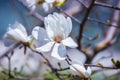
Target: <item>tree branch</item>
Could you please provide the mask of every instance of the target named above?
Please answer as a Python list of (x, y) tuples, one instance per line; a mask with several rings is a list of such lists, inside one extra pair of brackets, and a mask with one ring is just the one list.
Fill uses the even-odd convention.
[(120, 7), (116, 6), (118, 7), (116, 7), (112, 5), (99, 2), (96, 1), (95, 4), (96, 5), (105, 7), (117, 10), (120, 10)]
[[(114, 35), (117, 28), (118, 27), (114, 27), (113, 24), (114, 25), (117, 26), (117, 25), (119, 21), (120, 15), (120, 11), (119, 10), (115, 10), (114, 14), (113, 15), (113, 19), (111, 24), (112, 24), (112, 26), (109, 27), (107, 34), (105, 37), (106, 38), (97, 44), (95, 46), (93, 49), (93, 53), (91, 53), (91, 55), (87, 58), (86, 63), (90, 63), (94, 57), (95, 55), (96, 57), (97, 53), (107, 48), (116, 43), (116, 40), (114, 39), (113, 38)], [(120, 0), (118, 2), (117, 8), (118, 7), (120, 7)], [(90, 52), (86, 50), (86, 54), (88, 52)]]
[[(38, 13), (37, 12), (33, 12), (30, 14), (42, 22), (44, 21), (44, 17)], [(24, 6), (31, 12), (31, 9), (21, 0), (17, 0)]]
[(41, 55), (46, 61), (48, 65), (51, 69), (54, 74), (55, 72), (56, 78), (57, 76), (59, 80), (62, 80), (58, 73), (57, 74), (57, 69), (54, 68), (46, 57), (41, 53), (31, 48), (30, 47), (31, 51), (32, 51)]
[[(109, 28), (107, 34), (104, 40), (100, 42), (95, 46), (94, 50), (94, 54), (98, 53), (100, 51), (105, 48), (110, 47), (106, 44), (109, 44), (111, 42), (117, 28), (113, 26), (114, 24), (116, 27), (119, 21), (120, 15), (120, 11), (119, 10), (115, 10), (114, 14), (113, 15), (113, 19), (111, 24), (113, 25), (111, 26)], [(117, 8), (118, 7), (120, 7), (120, 0), (118, 2)]]
[(1, 59), (6, 56), (12, 51), (19, 46), (20, 46), (20, 43), (17, 43), (12, 46), (1, 55), (0, 58)]
[(56, 7), (60, 12), (64, 14), (64, 15), (69, 17), (78, 23), (81, 24), (81, 21), (80, 21), (76, 18), (66, 12), (59, 7)]
[(90, 3), (89, 9), (88, 7), (84, 18), (83, 19), (83, 20), (80, 25), (79, 33), (78, 40), (78, 48), (81, 49), (82, 45), (81, 47), (82, 43), (81, 40), (82, 38), (83, 30), (86, 22), (91, 10), (94, 6), (94, 4), (95, 0), (92, 0), (91, 5)]
[(84, 66), (97, 67), (107, 69), (120, 69), (116, 67), (106, 67), (98, 65), (88, 64), (84, 64)]
[(75, 0), (77, 1), (81, 4), (86, 8), (90, 7), (83, 2), (81, 1), (83, 0)]
[(100, 23), (108, 26), (112, 26), (118, 28), (120, 28), (120, 26), (109, 23), (106, 23), (99, 20), (88, 17), (88, 20), (91, 21)]

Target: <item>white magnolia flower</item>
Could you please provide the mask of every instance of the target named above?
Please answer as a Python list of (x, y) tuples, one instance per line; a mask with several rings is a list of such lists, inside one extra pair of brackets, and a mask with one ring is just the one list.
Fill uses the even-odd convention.
[(54, 4), (55, 0), (44, 0), (46, 1), (42, 4), (42, 8), (43, 8), (45, 12), (49, 12), (53, 7), (53, 2)]
[(36, 5), (38, 1), (39, 0), (26, 0), (25, 2), (29, 8), (33, 11), (36, 9)]
[(50, 3), (52, 3), (57, 0), (45, 0), (45, 2)]
[(72, 48), (76, 48), (77, 46), (77, 45), (73, 40), (71, 37), (68, 37), (72, 29), (72, 23), (70, 18), (69, 17), (65, 18), (62, 14), (55, 13), (54, 12), (52, 16), (50, 13), (47, 17), (46, 16), (44, 21), (45, 27), (45, 29), (44, 29), (40, 27), (35, 27), (32, 32), (33, 37), (41, 43), (39, 44), (43, 44), (39, 47), (35, 49), (38, 51), (43, 52), (50, 52), (51, 50), (51, 56), (55, 57), (61, 60), (65, 59), (66, 57), (66, 46)]
[(23, 0), (23, 4), (24, 3), (32, 10), (30, 11), (35, 11), (35, 10), (37, 6), (38, 5), (42, 5), (42, 7), (46, 13), (47, 12), (54, 6), (52, 5), (55, 0)]
[[(27, 32), (23, 25), (17, 22), (15, 22), (15, 24), (9, 26), (8, 29), (8, 30), (4, 36), (4, 41), (5, 45), (9, 45), (12, 44), (14, 42), (22, 42), (23, 43), (28, 42), (29, 38), (27, 34)], [(9, 43), (10, 43), (11, 44), (9, 44)]]
[[(41, 65), (43, 65), (43, 62), (41, 56), (38, 54), (33, 54), (30, 49), (27, 50), (27, 54), (25, 56), (24, 51), (23, 47), (22, 49), (21, 49), (18, 48), (14, 50), (14, 53), (11, 58), (11, 71), (17, 72), (22, 73), (20, 74), (27, 76), (25, 75), (29, 75), (34, 76), (34, 73), (38, 73), (39, 70), (41, 70)], [(8, 68), (9, 64), (9, 62), (8, 58), (5, 57), (1, 59), (0, 62), (0, 68), (2, 68), (2, 72), (4, 70), (9, 70), (9, 66)], [(44, 68), (46, 69), (45, 65)]]
[(44, 2), (42, 5), (42, 7), (45, 12), (49, 12), (53, 7), (53, 4), (51, 3)]
[(67, 0), (45, 0), (45, 1), (42, 6), (45, 12), (46, 12), (50, 11), (53, 7), (53, 4), (55, 6), (59, 6), (63, 5), (66, 1)]
[(90, 67), (85, 68), (83, 64), (80, 62), (74, 62), (76, 63), (72, 63), (72, 65), (70, 67), (71, 71), (72, 70), (78, 75), (82, 78), (89, 78), (92, 72)]
[(53, 7), (53, 5), (56, 6), (60, 6), (66, 2), (66, 0), (24, 0), (26, 1), (23, 0), (24, 4), (25, 2), (27, 6), (33, 11), (35, 10), (37, 5), (42, 5), (43, 10), (46, 12), (50, 11)]
[(30, 11), (35, 11), (35, 10), (37, 6), (38, 5), (42, 5), (43, 10), (46, 12), (47, 12), (54, 6), (52, 5), (55, 0), (24, 0), (26, 1), (23, 0), (23, 4), (24, 3), (32, 10)]

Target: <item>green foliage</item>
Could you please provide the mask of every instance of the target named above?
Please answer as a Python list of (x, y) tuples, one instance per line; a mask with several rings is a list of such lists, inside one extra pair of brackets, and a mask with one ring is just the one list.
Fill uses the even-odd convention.
[(99, 72), (95, 72), (91, 77), (92, 80), (117, 80), (118, 75), (117, 77), (117, 75), (106, 76), (104, 72), (103, 74), (103, 71), (97, 71)]
[[(0, 74), (0, 80), (22, 80), (20, 79), (25, 77), (24, 75), (23, 75), (19, 72), (11, 71), (9, 75), (9, 71), (7, 70), (3, 70), (5, 71), (1, 71)], [(22, 77), (19, 79), (16, 77), (18, 77)]]
[(45, 79), (46, 80), (59, 80), (53, 73), (49, 73), (44, 75)]
[(120, 68), (120, 60), (116, 60), (116, 61), (112, 58), (111, 60), (114, 65), (118, 68)]
[(59, 72), (60, 76), (61, 74), (62, 79), (67, 80), (74, 80), (72, 79), (73, 77), (71, 74), (71, 70), (67, 69), (69, 70), (64, 70)]
[(99, 38), (100, 36), (100, 34), (96, 34), (93, 38), (92, 40), (95, 40)]
[[(63, 70), (65, 71), (60, 71), (58, 72), (60, 77), (64, 80), (73, 80), (72, 77), (71, 73), (70, 75), (70, 70)], [(44, 75), (45, 79), (46, 80), (59, 80), (55, 75), (55, 74), (51, 72), (49, 73)]]
[(34, 40), (34, 39), (33, 37), (29, 43), (29, 47), (30, 46), (33, 44)]
[(95, 72), (91, 77), (92, 80), (105, 80), (105, 77), (103, 73), (101, 72)]
[(117, 76), (113, 75), (109, 77), (108, 76), (106, 80), (117, 80)]
[(2, 79), (8, 79), (8, 76), (5, 72), (1, 71), (0, 74), (0, 79), (4, 80)]

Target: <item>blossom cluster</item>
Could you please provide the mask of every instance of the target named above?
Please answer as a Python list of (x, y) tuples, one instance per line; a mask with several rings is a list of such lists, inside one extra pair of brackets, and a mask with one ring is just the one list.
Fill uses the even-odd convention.
[[(8, 46), (13, 43), (18, 42), (16, 43), (20, 43), (27, 47), (31, 47), (34, 43), (35, 46), (35, 43), (33, 42), (37, 42), (39, 45), (40, 46), (36, 45), (35, 50), (44, 54), (46, 53), (50, 53), (52, 57), (57, 59), (60, 60), (66, 60), (67, 58), (67, 49), (70, 48), (77, 48), (77, 44), (76, 43), (70, 36), (70, 34), (72, 30), (72, 22), (70, 17), (66, 17), (62, 14), (60, 14), (55, 12), (52, 14), (50, 14), (44, 18), (44, 24), (45, 28), (38, 26), (34, 27), (31, 33), (31, 35), (28, 35), (26, 30), (24, 26), (20, 23), (19, 22), (15, 22), (14, 24), (9, 26), (8, 29), (8, 30), (4, 36), (4, 42), (6, 46)], [(91, 70), (90, 67), (85, 67), (81, 61), (72, 61), (71, 64), (69, 64), (70, 69), (76, 72), (76, 74), (83, 78), (89, 78), (91, 74)], [(48, 1), (50, 1), (49, 0), (45, 0)], [(9, 42), (10, 44), (7, 43)], [(52, 1), (54, 0), (51, 0)]]
[[(29, 6), (31, 10), (34, 11), (37, 7), (37, 5), (42, 5), (43, 10), (46, 12), (50, 11), (53, 7), (54, 6), (59, 6), (63, 5), (66, 1), (67, 0), (25, 0), (25, 2), (28, 6), (28, 8)], [(23, 1), (24, 1), (24, 0), (23, 0)]]

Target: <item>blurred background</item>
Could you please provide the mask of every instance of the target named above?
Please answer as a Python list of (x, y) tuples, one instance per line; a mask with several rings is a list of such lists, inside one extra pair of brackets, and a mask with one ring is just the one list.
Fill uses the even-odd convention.
[[(31, 16), (29, 10), (22, 4), (17, 0), (0, 0), (0, 41), (0, 54), (4, 53), (8, 47), (5, 47), (2, 40), (3, 38), (3, 36), (6, 32), (9, 25), (10, 24), (14, 24), (16, 20), (17, 21), (23, 24), (26, 28), (29, 34), (31, 34), (32, 29), (36, 26), (43, 26), (41, 21), (36, 18), (33, 16)], [(99, 38), (98, 38), (94, 40), (89, 40), (83, 37), (82, 40), (83, 45), (85, 48), (88, 44), (92, 45), (88, 48), (92, 49), (94, 46), (105, 38), (107, 31), (109, 28), (109, 26), (94, 21), (90, 21), (88, 20), (85, 25), (84, 32), (85, 36), (90, 37), (94, 37), (95, 35), (99, 35)], [(112, 66), (111, 58), (113, 58), (116, 60), (120, 59), (120, 42), (119, 40), (120, 30), (118, 27), (115, 34), (114, 33), (114, 38), (118, 38), (118, 42), (110, 47), (100, 52), (99, 53), (93, 60), (91, 63), (95, 64), (100, 63), (104, 65), (105, 66)], [(107, 8), (108, 7), (98, 6), (96, 4), (89, 15), (90, 18), (96, 19), (102, 22), (107, 22), (105, 23), (112, 21), (114, 10), (115, 12), (115, 9)], [(69, 9), (74, 7), (77, 6), (79, 6), (75, 8), (77, 11), (77, 8), (81, 10), (72, 15), (74, 17), (81, 21), (82, 21), (85, 15), (86, 10), (85, 7), (76, 0), (67, 0), (67, 3), (60, 7), (64, 10), (69, 12)], [(120, 72), (119, 70), (102, 70), (93, 75), (93, 80), (120, 80), (119, 78)], [(32, 70), (29, 70), (27, 66), (27, 68), (23, 68), (26, 70), (25, 74), (28, 74), (30, 71), (32, 74), (35, 73), (37, 73), (36, 71), (38, 71), (34, 68), (37, 68), (41, 70), (38, 73), (43, 73), (42, 72), (41, 65), (44, 69), (43, 63), (39, 58), (37, 54), (35, 55), (28, 54), (27, 59), (25, 58), (26, 60), (30, 60), (28, 63)], [(80, 27), (78, 23), (74, 20), (72, 20), (73, 24), (73, 27), (71, 35), (74, 39), (76, 42), (79, 34), (79, 29)], [(17, 64), (16, 63), (17, 62), (23, 64), (24, 61), (17, 59), (19, 58), (18, 55), (20, 55), (23, 59), (24, 55), (24, 54), (21, 55), (22, 51), (18, 49), (16, 50), (17, 55), (14, 55), (13, 64), (15, 63), (17, 66), (17, 67), (22, 66)], [(85, 62), (86, 58), (84, 54), (85, 53), (80, 52), (77, 50), (70, 50), (71, 53), (69, 54), (71, 55), (74, 53), (78, 53), (78, 54), (75, 55), (79, 58), (78, 59), (82, 60), (82, 62)], [(53, 8), (50, 12), (46, 13), (40, 8), (37, 8), (36, 11), (41, 15), (44, 17), (48, 15), (49, 13), (53, 13), (54, 11), (59, 12), (56, 8)], [(97, 1), (116, 6), (118, 2), (118, 0), (97, 0)], [(88, 7), (91, 1), (91, 0), (82, 0), (80, 1), (84, 2)], [(6, 65), (5, 65), (6, 59), (3, 59), (3, 62), (0, 63), (5, 66), (7, 67), (7, 62)], [(95, 70), (98, 70), (98, 68), (93, 68), (93, 72)], [(120, 28), (120, 21), (119, 19), (118, 25)], [(63, 67), (65, 65), (64, 62), (60, 62), (63, 63)], [(18, 53), (17, 51), (17, 50), (20, 51)], [(42, 71), (46, 71), (46, 69)], [(80, 57), (83, 56), (83, 58)], [(117, 77), (117, 78), (115, 77), (116, 75)], [(29, 54), (29, 49), (28, 52)], [(50, 60), (53, 61), (55, 60)], [(34, 66), (36, 65), (37, 67)], [(112, 75), (113, 75), (115, 76), (111, 76)], [(110, 75), (110, 78), (107, 77), (109, 77)], [(79, 56), (77, 55), (79, 54)], [(40, 64), (39, 62), (40, 60)], [(7, 69), (6, 67), (5, 69)], [(33, 73), (31, 72), (33, 71)], [(57, 62), (56, 63), (57, 65)]]

